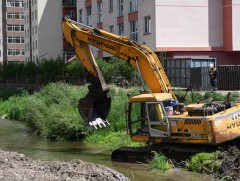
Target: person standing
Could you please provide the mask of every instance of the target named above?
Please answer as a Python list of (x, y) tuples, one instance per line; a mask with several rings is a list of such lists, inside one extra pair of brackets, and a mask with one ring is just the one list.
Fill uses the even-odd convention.
[(217, 90), (217, 80), (218, 72), (217, 68), (215, 68), (213, 64), (208, 65), (210, 66), (209, 77), (210, 75), (210, 82), (213, 89), (213, 90)]

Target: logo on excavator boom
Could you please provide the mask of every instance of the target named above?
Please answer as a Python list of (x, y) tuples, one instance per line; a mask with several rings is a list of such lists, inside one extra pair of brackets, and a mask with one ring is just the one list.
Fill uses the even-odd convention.
[(88, 37), (88, 41), (92, 43), (93, 44), (100, 45), (98, 46), (104, 47), (111, 50), (116, 51), (116, 47), (113, 46), (107, 43), (97, 40), (94, 39), (90, 37)]

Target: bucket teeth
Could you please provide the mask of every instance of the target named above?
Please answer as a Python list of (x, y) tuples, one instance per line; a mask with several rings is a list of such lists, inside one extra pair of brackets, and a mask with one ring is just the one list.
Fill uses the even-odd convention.
[(89, 92), (85, 97), (80, 99), (78, 105), (78, 109), (81, 116), (83, 118), (87, 125), (96, 129), (102, 128), (105, 127), (111, 124), (107, 121), (107, 117), (109, 113), (111, 105), (111, 99), (108, 95), (107, 92), (105, 95), (97, 96), (92, 96)]

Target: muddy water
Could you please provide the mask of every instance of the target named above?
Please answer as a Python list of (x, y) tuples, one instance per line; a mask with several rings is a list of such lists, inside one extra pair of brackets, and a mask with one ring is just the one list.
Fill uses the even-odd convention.
[(0, 119), (0, 149), (6, 151), (14, 151), (25, 155), (33, 159), (48, 160), (56, 160), (69, 161), (75, 159), (80, 159), (87, 162), (91, 162), (104, 165), (109, 167), (122, 173), (133, 181), (160, 181), (191, 180), (197, 181), (206, 180), (213, 180), (209, 177), (206, 177), (203, 175), (184, 171), (177, 169), (172, 170), (164, 172), (160, 171), (151, 171), (143, 164), (132, 164), (113, 162), (110, 160), (111, 151), (106, 149), (88, 145), (78, 142), (61, 142), (47, 141), (42, 139), (38, 136), (29, 134), (26, 131), (26, 127), (22, 124), (20, 122), (12, 121), (4, 119)]

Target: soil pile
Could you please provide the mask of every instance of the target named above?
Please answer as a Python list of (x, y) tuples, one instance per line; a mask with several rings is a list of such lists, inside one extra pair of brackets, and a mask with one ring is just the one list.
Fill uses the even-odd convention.
[(220, 170), (220, 173), (219, 177), (223, 179), (221, 180), (240, 180), (240, 151), (236, 146), (232, 146), (227, 149), (227, 151), (225, 151), (223, 155), (222, 162)]
[(117, 172), (111, 169), (101, 165), (91, 163), (87, 163), (80, 160), (74, 160), (70, 162), (52, 161), (46, 161), (34, 160), (30, 159), (23, 155), (14, 152), (10, 152), (0, 151), (0, 180), (3, 181), (15, 180), (28, 181), (28, 180), (35, 181), (57, 181), (62, 180), (60, 181), (66, 180), (73, 181), (77, 180), (86, 181), (84, 180), (91, 181), (104, 181), (102, 180), (111, 181), (128, 181), (129, 179)]

